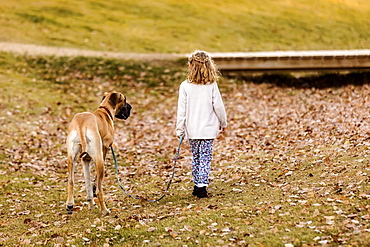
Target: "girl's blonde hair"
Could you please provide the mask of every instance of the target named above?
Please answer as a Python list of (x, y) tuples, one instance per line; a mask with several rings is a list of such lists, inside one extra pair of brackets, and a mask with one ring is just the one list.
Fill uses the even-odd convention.
[(217, 81), (218, 79), (219, 73), (217, 68), (213, 61), (208, 54), (204, 51), (194, 51), (188, 59), (188, 63), (189, 65), (187, 78), (188, 82), (196, 84), (203, 84), (201, 85), (211, 84)]

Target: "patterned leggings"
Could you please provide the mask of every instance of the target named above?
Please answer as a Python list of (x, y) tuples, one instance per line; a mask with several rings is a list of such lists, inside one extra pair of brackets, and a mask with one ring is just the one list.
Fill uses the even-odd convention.
[(199, 187), (207, 186), (209, 183), (209, 179), (208, 179), (210, 172), (212, 156), (213, 143), (213, 139), (190, 139), (189, 141), (193, 157), (192, 162), (192, 172), (194, 184)]

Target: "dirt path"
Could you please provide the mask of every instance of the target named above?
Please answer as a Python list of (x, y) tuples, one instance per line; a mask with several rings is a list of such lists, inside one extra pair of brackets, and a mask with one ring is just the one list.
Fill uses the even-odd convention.
[(61, 47), (43, 46), (30, 44), (26, 44), (7, 42), (0, 42), (0, 51), (9, 52), (20, 54), (39, 55), (64, 56), (82, 56), (99, 57), (112, 58), (129, 59), (149, 61), (156, 60), (168, 60), (185, 57), (185, 54), (169, 54), (151, 53), (147, 54), (141, 53), (123, 53), (117, 52), (99, 51), (80, 49), (69, 48)]

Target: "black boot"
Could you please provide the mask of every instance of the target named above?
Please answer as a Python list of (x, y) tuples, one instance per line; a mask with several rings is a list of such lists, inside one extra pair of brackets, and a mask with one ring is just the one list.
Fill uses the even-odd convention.
[(192, 193), (193, 196), (197, 196), (198, 192), (198, 189), (200, 189), (196, 186), (195, 185)]
[(199, 198), (204, 198), (208, 197), (207, 191), (206, 188), (207, 188), (206, 186), (200, 187), (194, 186), (194, 189), (192, 194), (195, 196), (197, 196)]
[(198, 188), (197, 197), (200, 198), (204, 198), (208, 197), (208, 194), (206, 189), (207, 187), (205, 186), (203, 187)]

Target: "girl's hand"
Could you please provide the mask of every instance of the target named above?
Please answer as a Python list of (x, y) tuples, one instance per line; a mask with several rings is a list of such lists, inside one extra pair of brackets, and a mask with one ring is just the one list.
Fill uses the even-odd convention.
[(218, 133), (222, 134), (226, 131), (226, 127), (221, 127), (220, 125), (219, 130), (220, 132)]

